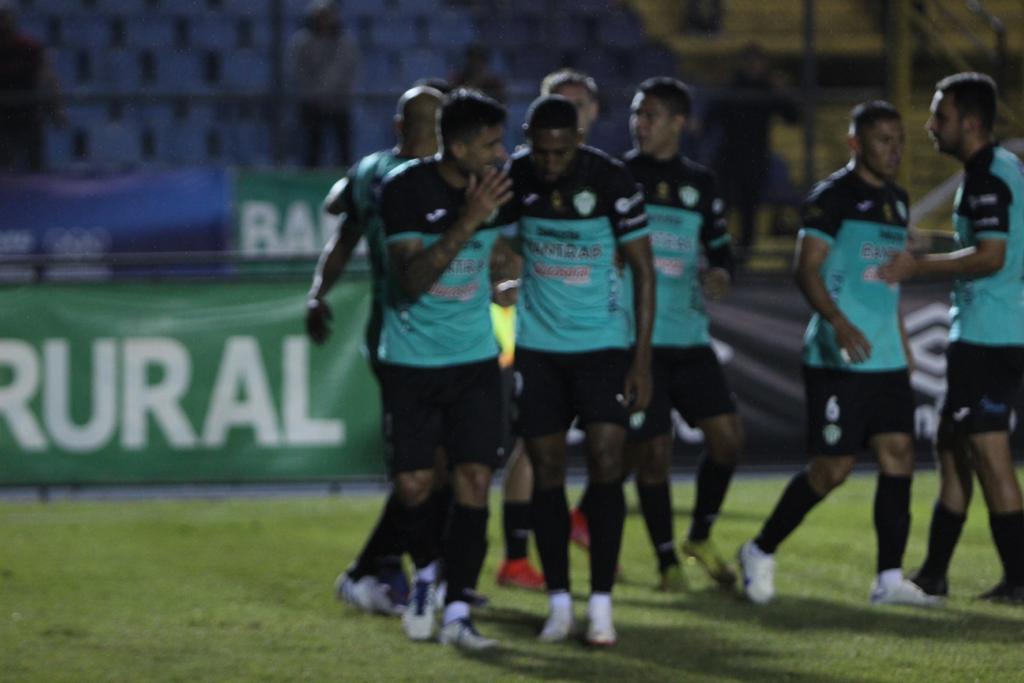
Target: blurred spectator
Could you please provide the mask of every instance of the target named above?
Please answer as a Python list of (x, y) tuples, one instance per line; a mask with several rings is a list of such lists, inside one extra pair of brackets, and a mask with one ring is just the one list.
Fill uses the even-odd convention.
[(59, 89), (56, 77), (49, 64), (44, 46), (33, 38), (18, 32), (16, 11), (12, 1), (0, 0), (0, 170), (40, 172), (43, 166), (44, 120), (49, 117), (56, 123), (63, 123), (64, 117), (58, 98)]
[(486, 46), (475, 42), (466, 48), (463, 65), (455, 72), (450, 80), (453, 87), (464, 87), (478, 90), (500, 102), (505, 102), (505, 84), (502, 78), (490, 68), (490, 53)]
[(304, 141), (303, 161), (306, 166), (320, 166), (325, 131), (332, 130), (337, 143), (338, 164), (347, 165), (350, 160), (350, 101), (352, 88), (358, 72), (359, 56), (354, 44), (345, 36), (338, 18), (336, 4), (328, 0), (314, 0), (307, 8), (302, 27), (293, 35), (288, 48), (289, 75), (299, 100), (299, 115)]
[(715, 166), (727, 203), (739, 210), (741, 223), (737, 258), (744, 259), (748, 256), (755, 237), (756, 216), (769, 171), (769, 141), (770, 125), (774, 116), (778, 115), (790, 122), (797, 122), (799, 115), (796, 103), (782, 92), (778, 79), (770, 71), (768, 59), (760, 45), (750, 44), (744, 48), (741, 57), (741, 65), (727, 91), (712, 102), (706, 116), (706, 128), (717, 127), (720, 141)]
[(600, 113), (599, 91), (595, 80), (590, 76), (577, 70), (569, 68), (562, 68), (547, 75), (542, 81), (540, 91), (542, 95), (560, 95), (570, 100), (577, 109), (579, 125), (585, 143), (588, 138), (592, 127)]
[(687, 0), (684, 21), (684, 29), (690, 33), (716, 33), (720, 31), (723, 17), (723, 5), (722, 0)]

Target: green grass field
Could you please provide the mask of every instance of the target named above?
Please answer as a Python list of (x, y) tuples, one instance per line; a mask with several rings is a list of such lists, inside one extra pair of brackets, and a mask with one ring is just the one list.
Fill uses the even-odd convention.
[[(814, 512), (778, 552), (777, 602), (758, 608), (714, 588), (691, 567), (692, 592), (672, 597), (654, 592), (654, 559), (632, 492), (622, 563), (625, 574), (614, 595), (619, 646), (595, 652), (578, 643), (542, 645), (533, 641), (547, 607), (544, 595), (495, 587), (494, 574), (501, 555), (499, 500), (493, 499), (489, 556), (479, 588), (492, 598), (492, 606), (476, 614), (481, 631), (504, 642), (499, 653), (473, 657), (436, 645), (407, 642), (397, 619), (364, 615), (333, 599), (333, 579), (354, 555), (382, 504), (378, 496), (119, 502), (0, 503), (0, 681), (430, 681), (434, 680), (653, 681), (1020, 681), (1024, 675), (1024, 608), (988, 604), (971, 599), (1000, 578), (982, 501), (976, 500), (949, 577), (955, 595), (941, 611), (870, 607), (866, 601), (874, 567), (874, 538), (870, 516), (874, 478), (857, 475)], [(714, 536), (728, 554), (755, 532), (785, 484), (781, 478), (739, 480), (733, 487)], [(908, 568), (921, 560), (937, 480), (930, 472), (917, 477)], [(583, 617), (587, 584), (586, 556), (574, 549), (571, 556), (578, 617)], [(677, 535), (685, 532), (693, 487), (676, 487)]]

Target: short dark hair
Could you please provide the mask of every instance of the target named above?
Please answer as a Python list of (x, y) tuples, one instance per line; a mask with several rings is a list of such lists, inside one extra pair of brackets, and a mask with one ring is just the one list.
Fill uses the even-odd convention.
[(936, 85), (936, 91), (941, 92), (943, 96), (952, 95), (955, 108), (961, 117), (968, 115), (977, 115), (984, 129), (990, 132), (994, 128), (997, 103), (997, 86), (994, 80), (988, 75), (976, 72), (961, 72), (942, 79)]
[(442, 144), (447, 146), (456, 141), (464, 141), (477, 135), (483, 128), (501, 125), (506, 121), (507, 113), (504, 107), (491, 98), (475, 90), (460, 88), (446, 95), (442, 105), (440, 117), (440, 129)]
[(527, 127), (533, 130), (550, 130), (567, 128), (573, 130), (578, 129), (578, 114), (576, 108), (571, 101), (560, 95), (545, 95), (534, 100), (527, 111), (526, 120)]
[(541, 84), (541, 95), (551, 95), (559, 88), (565, 85), (576, 85), (584, 87), (595, 102), (599, 97), (599, 91), (595, 79), (587, 74), (578, 70), (570, 68), (561, 68), (545, 76)]
[(692, 98), (689, 87), (680, 80), (669, 77), (652, 77), (642, 82), (638, 87), (637, 92), (657, 99), (663, 103), (673, 115), (681, 115), (688, 118), (692, 109)]
[(851, 111), (850, 115), (849, 134), (854, 135), (860, 135), (876, 123), (883, 120), (901, 120), (901, 115), (894, 105), (884, 100), (870, 100), (856, 105)]

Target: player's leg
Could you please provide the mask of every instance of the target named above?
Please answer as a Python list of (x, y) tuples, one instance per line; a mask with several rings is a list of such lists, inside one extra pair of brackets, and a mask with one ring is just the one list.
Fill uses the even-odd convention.
[(711, 538), (712, 527), (719, 513), (736, 467), (743, 440), (742, 426), (738, 415), (733, 412), (695, 421), (696, 425), (704, 434), (705, 450), (698, 467), (693, 518), (686, 539), (682, 547), (684, 554), (695, 559), (715, 581), (724, 587), (731, 587), (736, 582), (736, 574), (717, 550)]
[(643, 518), (657, 559), (659, 576), (659, 590), (671, 592), (686, 590), (685, 577), (681, 570), (679, 559), (675, 550), (674, 522), (669, 475), (671, 459), (672, 433), (668, 432), (653, 436), (638, 443), (629, 441), (626, 446), (626, 462), (631, 463), (636, 479), (636, 488)]
[(981, 597), (988, 599), (1024, 604), (1024, 513), (1022, 509), (1021, 491), (1012, 459), (1007, 431), (971, 434), (969, 441), (973, 461), (989, 511), (990, 530), (1002, 563), (1004, 575), (1000, 583)]
[(901, 604), (926, 607), (940, 604), (940, 599), (927, 594), (903, 575), (902, 564), (910, 528), (911, 485), (914, 465), (913, 441), (909, 432), (886, 432), (874, 435), (870, 441), (879, 466), (873, 509), (873, 518), (877, 541), (877, 574), (871, 589), (870, 598), (871, 604)]
[(531, 495), (534, 483), (533, 471), (522, 440), (517, 438), (514, 442), (512, 452), (506, 464), (503, 482), (503, 528), (505, 551), (505, 558), (498, 571), (497, 582), (501, 585), (540, 590), (544, 588), (544, 576), (530, 564), (528, 556), (528, 543), (531, 526)]
[(501, 378), (496, 361), (486, 361), (453, 368), (452, 394), (445, 411), (445, 451), (453, 467), (451, 477), (454, 501), (449, 519), (444, 547), (444, 558), (447, 586), (440, 642), (472, 650), (488, 649), (498, 643), (479, 635), (470, 619), (470, 607), (487, 550), (488, 494), (493, 470), (499, 459), (502, 412), (500, 397)]
[(519, 427), (532, 468), (534, 481), (531, 506), (531, 522), (549, 596), (549, 615), (538, 637), (544, 641), (559, 641), (568, 638), (574, 627), (569, 578), (569, 556), (568, 552), (569, 514), (565, 488), (566, 466), (566, 450), (565, 433), (574, 416), (568, 397), (568, 383), (560, 354), (551, 354), (520, 348), (516, 352), (515, 365), (522, 383), (517, 402)]
[(804, 367), (808, 432), (808, 449), (813, 455), (807, 468), (792, 478), (757, 536), (743, 545), (739, 552), (739, 561), (744, 581), (744, 592), (755, 603), (768, 603), (774, 596), (774, 554), (778, 546), (800, 525), (807, 513), (845, 480), (855, 464), (855, 454), (863, 444), (864, 426), (860, 413), (857, 393), (859, 380), (854, 373), (838, 372)]

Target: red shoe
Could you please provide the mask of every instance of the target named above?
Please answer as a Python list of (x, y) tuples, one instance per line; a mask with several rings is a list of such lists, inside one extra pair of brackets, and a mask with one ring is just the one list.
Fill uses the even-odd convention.
[(584, 513), (578, 508), (574, 508), (570, 510), (570, 540), (585, 550), (589, 550), (590, 544), (590, 537), (587, 519)]
[(543, 575), (532, 566), (527, 558), (519, 558), (519, 559), (503, 561), (497, 575), (497, 583), (502, 586), (516, 587), (525, 589), (542, 591), (545, 587), (545, 580)]

